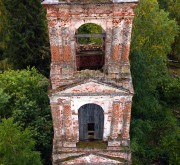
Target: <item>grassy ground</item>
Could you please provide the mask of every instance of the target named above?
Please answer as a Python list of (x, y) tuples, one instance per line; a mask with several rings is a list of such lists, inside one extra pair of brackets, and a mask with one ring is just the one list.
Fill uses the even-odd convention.
[(107, 147), (107, 143), (102, 141), (81, 141), (77, 143), (77, 148), (93, 148), (102, 149), (106, 149)]

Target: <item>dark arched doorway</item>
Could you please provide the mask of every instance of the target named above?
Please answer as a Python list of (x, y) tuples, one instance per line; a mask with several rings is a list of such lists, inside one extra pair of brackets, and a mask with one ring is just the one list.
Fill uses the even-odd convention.
[(104, 120), (104, 115), (103, 110), (99, 105), (93, 104), (85, 104), (79, 108), (78, 114), (79, 124), (79, 138), (81, 141), (86, 140), (102, 140), (103, 138)]

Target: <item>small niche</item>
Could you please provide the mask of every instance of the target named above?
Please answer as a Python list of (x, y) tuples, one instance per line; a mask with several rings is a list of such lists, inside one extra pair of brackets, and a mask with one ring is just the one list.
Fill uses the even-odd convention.
[(88, 139), (90, 140), (94, 140), (95, 126), (95, 124), (93, 123), (88, 123)]

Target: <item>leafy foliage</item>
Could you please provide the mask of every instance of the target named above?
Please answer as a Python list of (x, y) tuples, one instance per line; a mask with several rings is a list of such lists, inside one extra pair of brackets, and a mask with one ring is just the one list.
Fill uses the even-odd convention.
[(51, 151), (52, 135), (52, 124), (50, 111), (49, 104), (49, 100), (47, 94), (48, 81), (45, 77), (40, 74), (34, 69), (23, 70), (19, 71), (20, 70), (14, 71), (12, 70), (6, 71), (0, 75), (0, 93), (3, 95), (0, 98), (0, 117), (3, 118), (13, 117), (16, 122), (23, 124), (24, 128), (31, 127), (32, 137), (37, 141), (36, 148), (39, 151), (43, 151), (42, 158), (47, 159), (46, 162), (50, 164), (47, 160), (50, 160)]
[[(178, 147), (178, 130), (177, 121), (171, 109), (169, 108), (167, 100), (162, 100), (162, 93), (167, 93), (163, 87), (172, 82), (171, 78), (169, 76), (166, 63), (167, 59), (167, 55), (171, 50), (171, 46), (177, 33), (177, 25), (175, 21), (168, 18), (168, 14), (164, 11), (160, 10), (156, 0), (145, 0), (140, 2), (138, 8), (136, 11), (136, 16), (134, 21), (134, 25), (132, 39), (131, 64), (131, 68), (133, 79), (133, 83), (135, 90), (135, 95), (133, 99), (132, 121), (131, 126), (131, 136), (132, 138), (131, 143), (133, 151), (133, 164), (143, 165), (147, 164), (156, 163), (175, 164), (179, 161), (178, 154), (179, 147)], [(180, 88), (174, 83), (174, 87), (170, 88), (170, 94), (175, 89)], [(166, 143), (166, 142), (171, 139), (171, 143)], [(173, 94), (178, 98), (179, 98), (178, 94)]]
[(177, 18), (176, 19), (179, 23), (180, 19), (180, 10), (179, 12), (180, 5), (179, 0), (167, 0), (169, 1), (165, 0), (158, 0), (159, 4), (160, 4), (160, 8), (164, 9), (169, 12), (170, 12), (170, 16), (173, 18)]
[(10, 119), (3, 119), (1, 124), (0, 125), (0, 155), (1, 159), (0, 160), (0, 164), (7, 165), (28, 165), (32, 164), (36, 165), (40, 165), (42, 164), (40, 160), (40, 153), (36, 151), (34, 151), (35, 142), (31, 137), (31, 135), (30, 130), (26, 129), (23, 131), (22, 132), (22, 127), (18, 126), (18, 124), (14, 124), (13, 122), (13, 118), (8, 118)]
[(168, 79), (162, 83), (160, 87), (159, 85), (159, 89), (158, 89), (160, 93), (161, 100), (162, 100), (172, 107), (180, 107), (180, 101), (179, 103), (180, 97), (180, 78), (178, 77), (173, 77), (175, 78)]
[(0, 0), (0, 71), (4, 71), (3, 70), (13, 67), (7, 62), (7, 58), (6, 60), (5, 57), (4, 52), (7, 47), (7, 42), (9, 38), (9, 37), (8, 20), (9, 16), (8, 12), (4, 4), (4, 0)]
[(140, 2), (137, 10), (136, 11), (136, 17), (134, 21), (133, 34), (133, 36), (132, 41), (133, 39), (132, 47), (132, 51), (144, 51), (150, 53), (152, 57), (153, 55), (154, 57), (157, 55), (166, 57), (167, 54), (170, 53), (171, 49), (171, 45), (174, 41), (175, 35), (177, 35), (178, 26), (174, 20), (170, 20), (168, 17), (168, 13), (162, 10), (160, 10), (158, 4), (156, 0), (145, 0)]
[(5, 34), (7, 33), (4, 33), (6, 28), (7, 28), (7, 11), (4, 5), (3, 0), (0, 0), (0, 19), (1, 17), (0, 22), (0, 35), (1, 33), (0, 38), (0, 48), (1, 52), (2, 50), (5, 46), (5, 37), (6, 39)]
[[(177, 22), (179, 27), (180, 25), (180, 4), (179, 0), (158, 0), (159, 3), (161, 8), (169, 12), (171, 18), (175, 19)], [(175, 41), (172, 46), (172, 51), (171, 53), (172, 57), (178, 60), (180, 60), (180, 53), (179, 55), (180, 49), (180, 36), (178, 31), (178, 34), (175, 39)]]
[(5, 7), (8, 14), (8, 21), (9, 39), (7, 43), (7, 48), (3, 51), (5, 51), (5, 56), (13, 65), (15, 69), (24, 69), (28, 66), (32, 67), (34, 66), (42, 73), (47, 76), (49, 73), (50, 58), (49, 51), (49, 46), (45, 16), (44, 10), (43, 10), (39, 0), (27, 0), (29, 1), (14, 0), (13, 3), (9, 0), (1, 0)]
[(9, 102), (10, 96), (8, 94), (4, 93), (2, 89), (0, 89), (0, 111), (2, 116), (3, 116), (7, 113), (6, 112), (5, 108)]

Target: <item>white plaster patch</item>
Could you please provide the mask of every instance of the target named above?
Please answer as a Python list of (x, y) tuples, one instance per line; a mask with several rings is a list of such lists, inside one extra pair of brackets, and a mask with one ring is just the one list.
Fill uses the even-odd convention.
[(89, 96), (91, 97), (87, 96), (79, 96), (71, 98), (71, 108), (72, 112), (74, 110), (77, 115), (78, 113), (78, 111), (80, 107), (86, 104), (90, 104), (91, 103), (96, 104), (102, 107), (103, 110), (105, 114), (109, 112), (108, 111), (111, 107), (112, 109), (112, 97), (108, 96)]
[(96, 104), (102, 107), (102, 108), (104, 112), (104, 128), (103, 139), (106, 140), (108, 139), (108, 136), (110, 136), (110, 129), (111, 121), (107, 120), (110, 118), (108, 118), (109, 114), (108, 113), (109, 109), (112, 109), (113, 98), (109, 96), (80, 96), (76, 97), (72, 97), (71, 100), (71, 110), (75, 112), (76, 115), (73, 115), (73, 118), (76, 119), (78, 118), (78, 111), (80, 107), (86, 104), (90, 104), (91, 103)]

